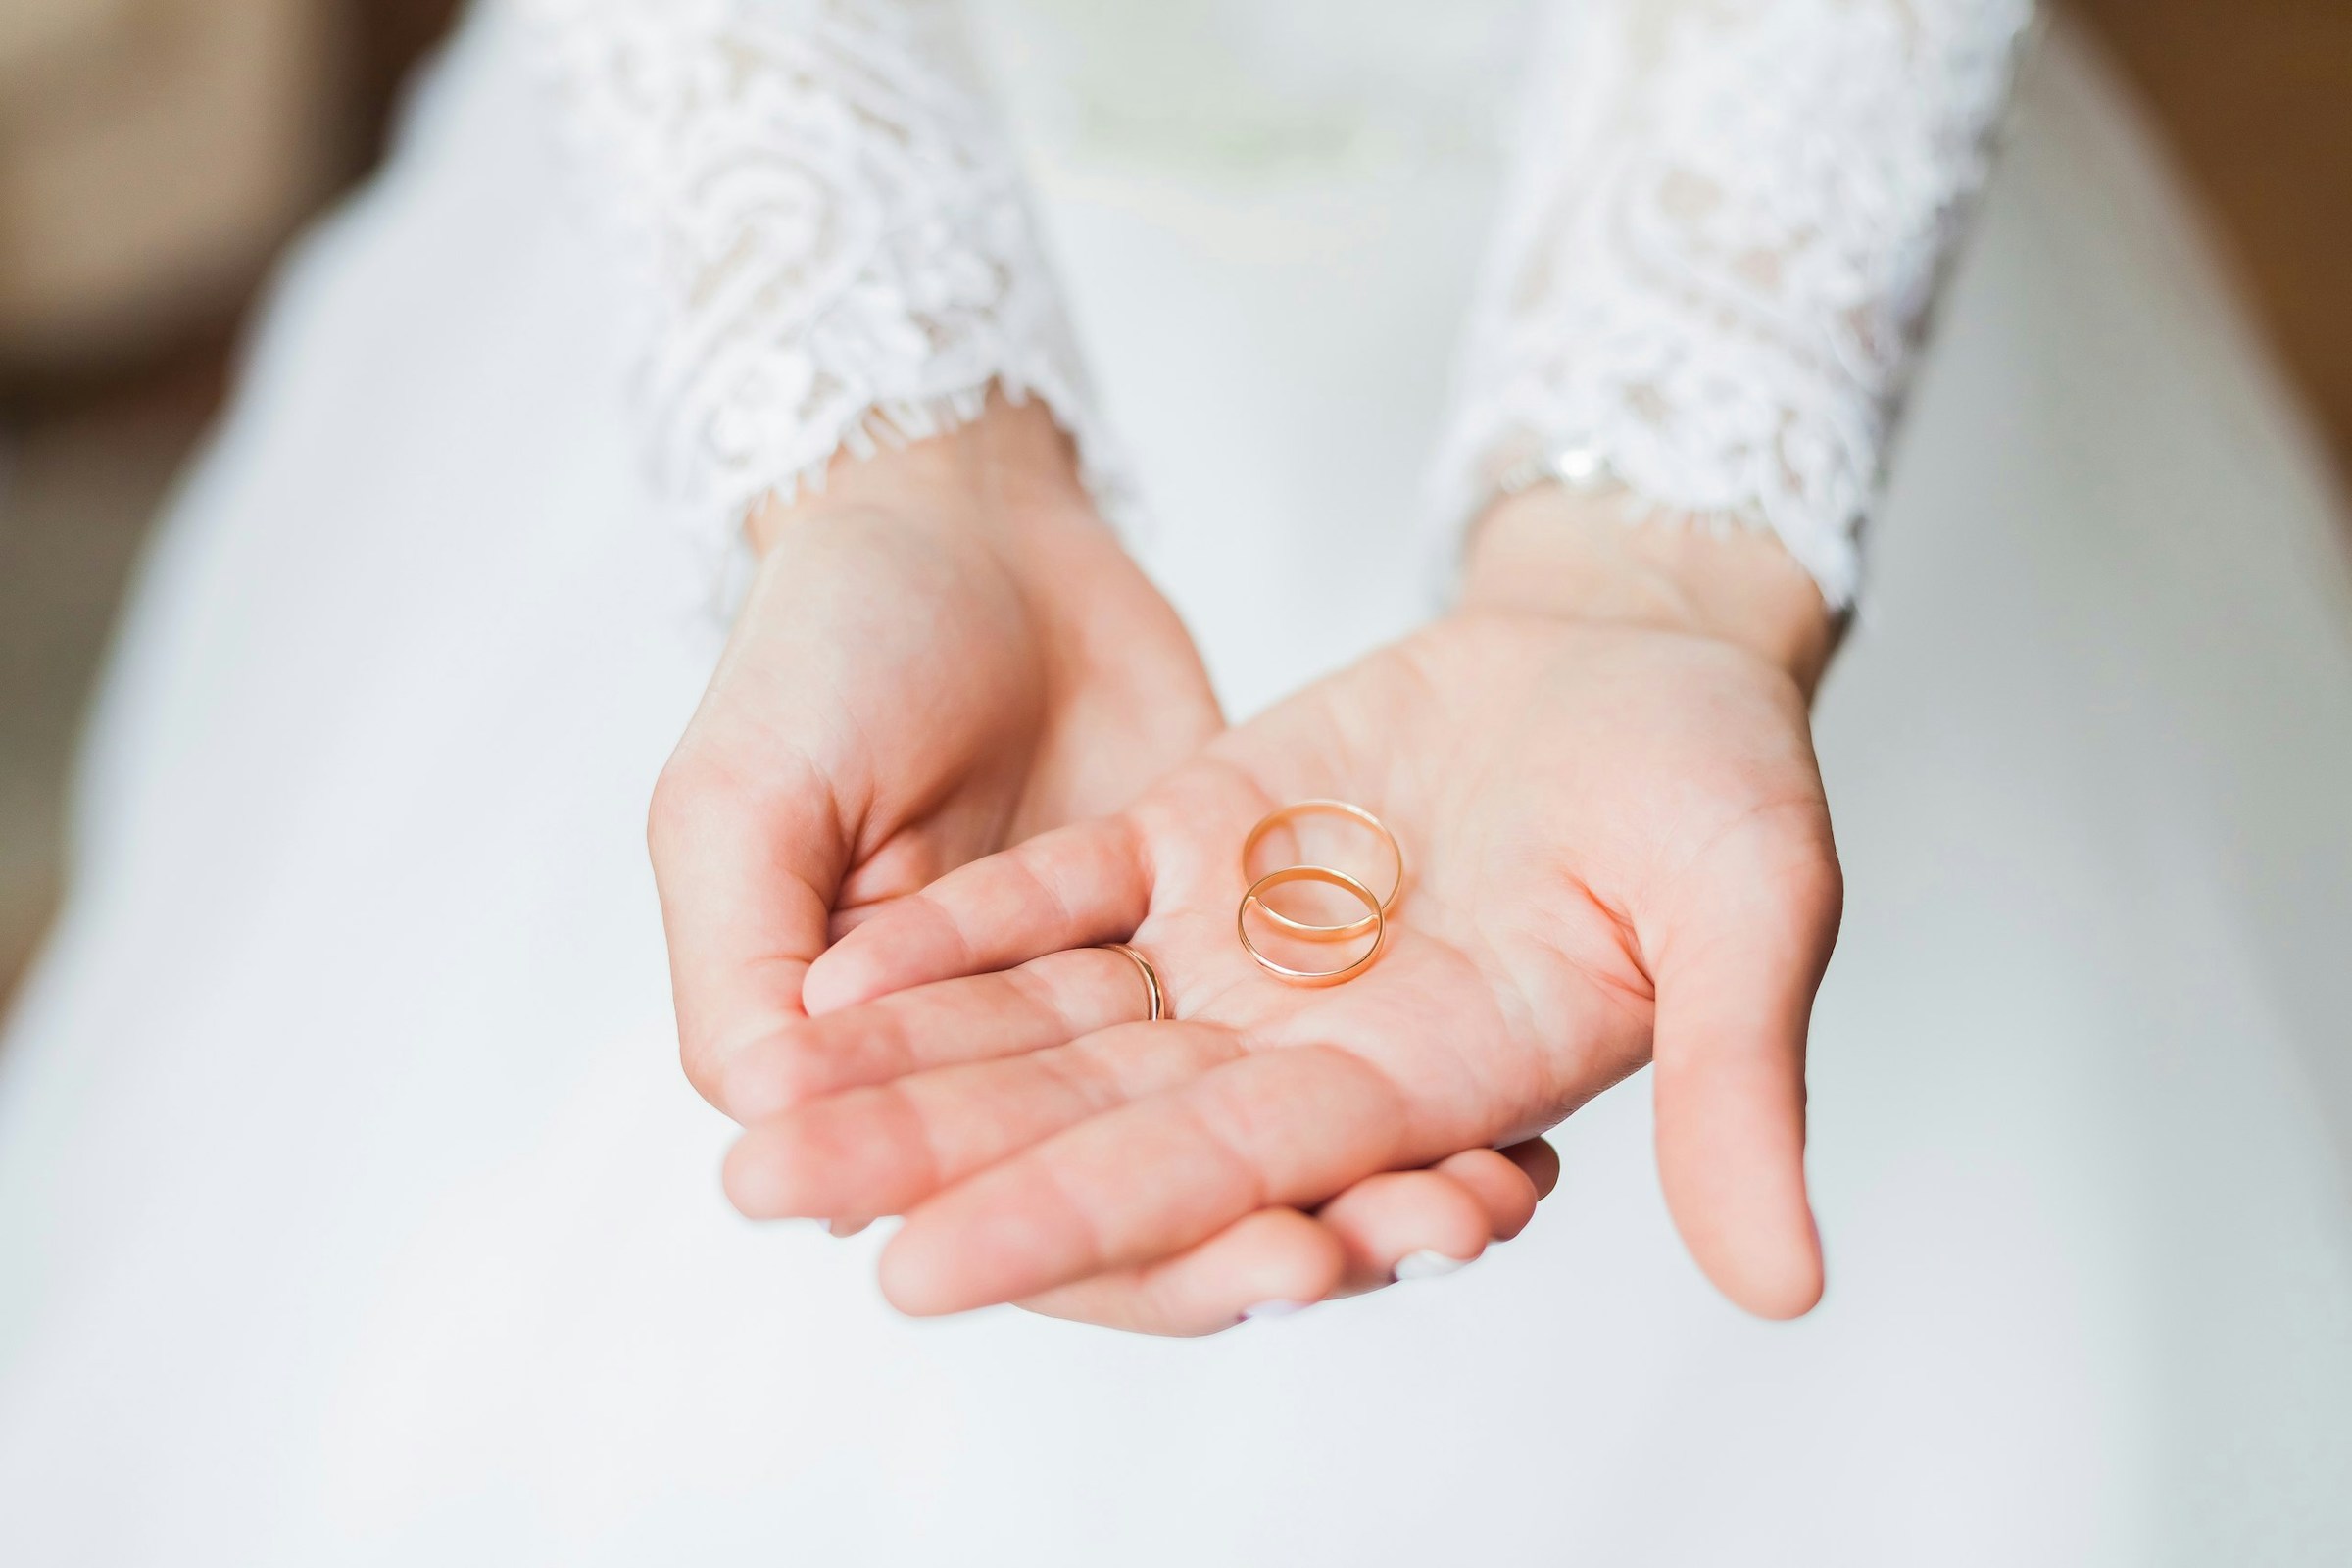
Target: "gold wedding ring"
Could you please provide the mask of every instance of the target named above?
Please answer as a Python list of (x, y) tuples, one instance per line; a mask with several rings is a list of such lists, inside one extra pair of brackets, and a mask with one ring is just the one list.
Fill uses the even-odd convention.
[[(1388, 921), (1380, 900), (1366, 885), (1346, 873), (1316, 865), (1297, 865), (1274, 871), (1252, 883), (1243, 897), (1237, 912), (1236, 930), (1247, 954), (1266, 972), (1288, 983), (1305, 987), (1333, 986), (1347, 981), (1367, 970), (1385, 948)], [(1280, 921), (1261, 896), (1274, 888), (1301, 882), (1312, 882), (1339, 888), (1359, 899), (1371, 913), (1357, 926), (1374, 934), (1372, 944), (1362, 956), (1339, 969), (1324, 971), (1302, 970), (1283, 965), (1266, 956), (1256, 946), (1250, 932), (1250, 912), (1253, 906), (1270, 920)], [(1312, 931), (1328, 933), (1339, 928), (1307, 927)], [(1327, 935), (1313, 940), (1334, 940)]]
[[(1331, 926), (1296, 920), (1259, 900), (1259, 910), (1272, 927), (1298, 939), (1320, 942), (1341, 942), (1379, 930), (1393, 911), (1403, 887), (1405, 872), (1403, 853), (1396, 836), (1377, 815), (1350, 803), (1328, 799), (1310, 799), (1281, 808), (1261, 818), (1246, 838), (1242, 851), (1243, 876), (1250, 876), (1250, 858), (1267, 834), (1304, 815), (1337, 815), (1369, 829), (1386, 845), (1392, 868), (1387, 895), (1370, 899), (1373, 913), (1352, 922)], [(1370, 893), (1366, 884), (1350, 878), (1348, 886)]]
[(1133, 962), (1139, 971), (1144, 982), (1148, 1006), (1148, 1021), (1154, 1022), (1162, 1020), (1165, 1015), (1162, 986), (1155, 968), (1138, 950), (1128, 944), (1103, 944), (1102, 950), (1122, 955)]

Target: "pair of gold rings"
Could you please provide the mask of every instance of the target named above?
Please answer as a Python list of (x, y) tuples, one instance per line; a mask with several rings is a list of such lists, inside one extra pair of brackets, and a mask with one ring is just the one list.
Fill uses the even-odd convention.
[[(1321, 864), (1298, 864), (1272, 871), (1250, 882), (1237, 909), (1236, 928), (1242, 947), (1262, 970), (1289, 984), (1310, 987), (1335, 986), (1362, 974), (1377, 960), (1385, 948), (1389, 919), (1404, 888), (1405, 866), (1402, 849), (1393, 832), (1372, 812), (1344, 801), (1318, 799), (1299, 802), (1277, 809), (1260, 820), (1246, 838), (1241, 855), (1244, 877), (1248, 877), (1252, 855), (1271, 832), (1306, 815), (1338, 816), (1369, 829), (1385, 846), (1390, 863), (1387, 894), (1377, 894), (1362, 879)], [(1275, 930), (1296, 940), (1333, 944), (1371, 936), (1372, 942), (1360, 956), (1341, 967), (1325, 970), (1300, 969), (1278, 962), (1261, 950), (1250, 931), (1253, 911)], [(1304, 921), (1284, 914), (1265, 900), (1266, 893), (1301, 882), (1338, 888), (1362, 904), (1368, 912), (1360, 918), (1331, 926)]]
[[(1374, 813), (1343, 801), (1316, 799), (1286, 806), (1262, 818), (1246, 838), (1241, 856), (1244, 878), (1249, 877), (1251, 858), (1270, 833), (1303, 815), (1327, 815), (1345, 818), (1370, 830), (1385, 846), (1389, 862), (1388, 892), (1382, 896), (1353, 875), (1320, 864), (1298, 864), (1272, 871), (1250, 882), (1237, 910), (1236, 930), (1244, 950), (1262, 970), (1287, 983), (1308, 988), (1338, 985), (1364, 973), (1385, 950), (1389, 919), (1400, 897), (1406, 877), (1402, 849), (1393, 832)], [(1278, 962), (1260, 950), (1250, 929), (1253, 912), (1272, 929), (1294, 940), (1332, 944), (1369, 936), (1373, 939), (1363, 954), (1343, 966), (1326, 970), (1299, 969)], [(1368, 912), (1358, 919), (1330, 926), (1289, 916), (1266, 902), (1265, 895), (1277, 888), (1308, 882), (1338, 888), (1359, 901)], [(1125, 956), (1137, 969), (1145, 987), (1149, 1022), (1167, 1017), (1161, 979), (1152, 961), (1130, 944), (1112, 942), (1102, 949)]]

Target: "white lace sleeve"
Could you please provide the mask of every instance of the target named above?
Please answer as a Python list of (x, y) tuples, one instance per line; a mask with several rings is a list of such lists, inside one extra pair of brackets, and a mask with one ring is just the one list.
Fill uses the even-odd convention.
[(1646, 509), (1770, 526), (1839, 608), (1851, 602), (1859, 573), (1858, 532), (1877, 489), (1892, 423), (1940, 275), (1982, 179), (2034, 8), (2031, 0), (1560, 0), (1531, 86), (1520, 167), (1465, 347), (1457, 405), (1441, 457), (1439, 509), (1455, 528), (1494, 491), (1535, 473), (1622, 486)]
[(584, 155), (584, 178), (631, 241), (644, 315), (641, 393), (657, 466), (667, 485), (730, 525), (760, 496), (820, 483), (832, 457), (931, 435), (976, 416), (993, 384), (1017, 400), (1038, 395), (1075, 437), (1098, 482), (1102, 450), (1071, 336), (1033, 223), (1014, 153), (979, 80), (955, 0), (521, 0)]

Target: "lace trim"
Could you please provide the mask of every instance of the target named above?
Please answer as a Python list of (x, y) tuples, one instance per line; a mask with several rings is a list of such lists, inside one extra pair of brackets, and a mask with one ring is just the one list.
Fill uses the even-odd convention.
[(1773, 529), (1840, 609), (1851, 602), (1860, 578), (1859, 535), (1880, 484), (1888, 439), (1946, 260), (1964, 230), (2033, 16), (2032, 0), (1598, 0), (1567, 9), (1531, 102), (1523, 165), (1464, 352), (1461, 395), (1443, 449), (1436, 502), (1450, 530), (1483, 502), (1501, 468), (1534, 451), (1577, 453), (1630, 487), (1647, 510), (1720, 516)]
[(821, 487), (828, 464), (843, 449), (860, 456), (952, 429), (977, 417), (993, 385), (1016, 400), (1041, 397), (1075, 439), (1100, 499), (1119, 490), (1058, 294), (1036, 234), (1014, 154), (989, 104), (951, 0), (524, 0), (602, 202), (620, 221), (643, 280), (640, 383), (657, 471), (665, 487), (724, 514), (729, 527), (760, 497)]

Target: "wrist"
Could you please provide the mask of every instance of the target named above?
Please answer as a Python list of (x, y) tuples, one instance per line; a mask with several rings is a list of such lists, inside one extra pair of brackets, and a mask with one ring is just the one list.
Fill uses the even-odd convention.
[(788, 504), (772, 497), (755, 508), (744, 525), (756, 552), (765, 557), (791, 529), (836, 513), (886, 513), (906, 520), (959, 530), (965, 537), (1011, 545), (1026, 531), (1081, 518), (1095, 526), (1092, 504), (1080, 479), (1075, 445), (1039, 400), (1014, 404), (993, 387), (981, 416), (948, 432), (861, 457), (845, 450), (830, 463), (821, 487), (808, 487)]
[(790, 556), (786, 568), (801, 573), (830, 558), (829, 540), (889, 541), (889, 547), (922, 564), (924, 578), (947, 575), (974, 594), (999, 584), (1015, 594), (1032, 635), (1061, 681), (1078, 685), (1167, 646), (1191, 646), (1173, 612), (1130, 559), (1081, 479), (1076, 446), (1042, 401), (1012, 402), (994, 389), (978, 417), (939, 435), (862, 457), (843, 453), (830, 464), (822, 488), (808, 487), (789, 504), (770, 497), (746, 518), (746, 534), (764, 563)]
[(1644, 524), (1627, 519), (1623, 494), (1579, 495), (1557, 486), (1543, 486), (1501, 499), (1476, 525), (1466, 554), (1460, 609), (1468, 613), (1533, 613), (1586, 621), (1646, 626), (1711, 638), (1738, 646), (1785, 670), (1809, 697), (1827, 664), (1840, 625), (1813, 580), (1773, 535), (1756, 529), (1713, 529), (1677, 518)]

